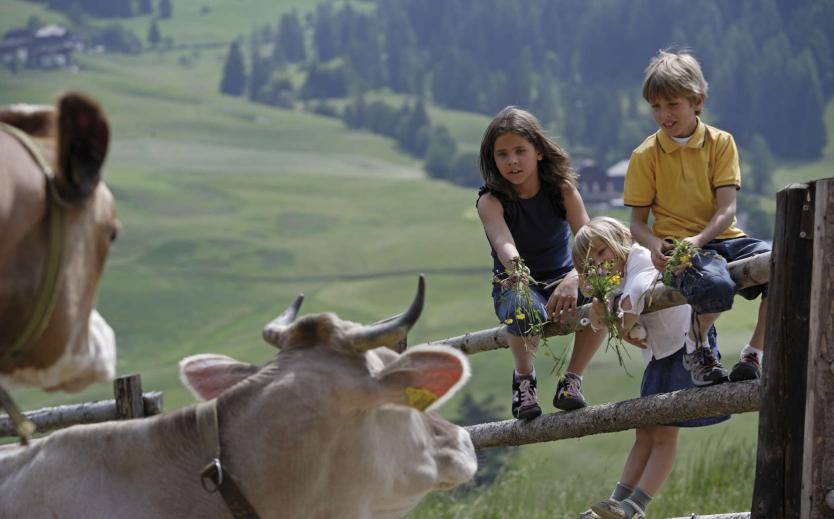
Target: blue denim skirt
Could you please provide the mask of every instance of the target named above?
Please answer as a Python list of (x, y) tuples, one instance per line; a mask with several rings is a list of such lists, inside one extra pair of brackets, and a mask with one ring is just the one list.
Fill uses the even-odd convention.
[[(683, 364), (683, 356), (686, 348), (682, 346), (676, 353), (662, 359), (652, 358), (644, 372), (640, 392), (641, 397), (696, 387), (692, 382), (690, 372), (686, 370)], [(698, 427), (716, 424), (728, 420), (730, 415), (688, 420), (663, 425), (681, 427)], [(708, 333), (708, 339), (710, 346), (717, 358), (721, 358), (717, 346), (717, 333), (714, 327), (711, 327)]]

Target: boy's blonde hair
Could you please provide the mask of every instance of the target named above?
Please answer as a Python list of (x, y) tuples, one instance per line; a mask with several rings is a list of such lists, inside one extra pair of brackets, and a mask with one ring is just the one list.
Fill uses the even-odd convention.
[[(693, 103), (706, 100), (708, 93), (708, 84), (705, 79), (699, 63), (690, 53), (684, 51), (676, 52), (660, 50), (656, 56), (651, 60), (645, 71), (642, 94), (645, 100), (652, 103), (661, 98), (668, 100), (679, 97), (687, 98)], [(697, 110), (696, 114), (700, 115), (701, 110)]]
[(569, 154), (547, 135), (537, 118), (529, 112), (515, 106), (508, 106), (499, 112), (484, 132), (480, 149), (480, 171), (486, 186), (507, 196), (510, 200), (515, 200), (517, 196), (510, 182), (501, 176), (493, 156), (496, 140), (503, 134), (512, 133), (524, 138), (532, 144), (537, 152), (542, 154), (542, 159), (538, 163), (538, 173), (543, 182), (560, 190), (565, 184), (577, 187), (577, 176), (571, 167)]
[(572, 250), (573, 263), (580, 272), (584, 272), (585, 264), (591, 252), (591, 248), (594, 243), (602, 243), (610, 249), (618, 261), (625, 265), (633, 244), (632, 236), (629, 229), (617, 219), (603, 216), (593, 218), (575, 234)]

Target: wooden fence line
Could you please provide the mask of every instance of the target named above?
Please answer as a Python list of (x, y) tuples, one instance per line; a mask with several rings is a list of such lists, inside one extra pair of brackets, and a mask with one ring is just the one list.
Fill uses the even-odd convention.
[(529, 421), (509, 420), (473, 425), (464, 428), (469, 432), (476, 449), (511, 446), (580, 437), (595, 434), (615, 432), (684, 420), (757, 411), (760, 405), (760, 386), (757, 380), (693, 388), (611, 403), (599, 404), (568, 412), (545, 414)]
[[(432, 341), (427, 344), (444, 344), (460, 350), (467, 354), (473, 354), (508, 347), (504, 339), (504, 325), (496, 327), (469, 333), (460, 336)], [(738, 289), (767, 283), (769, 274), (771, 259), (771, 253), (765, 253), (729, 263), (730, 273)], [(651, 304), (645, 309), (644, 314), (685, 303), (684, 297), (675, 289), (666, 286), (661, 282), (657, 282), (653, 290)], [(563, 323), (550, 322), (543, 328), (543, 336), (548, 337), (573, 333), (584, 328), (580, 323), (582, 319), (587, 316), (590, 305), (585, 305), (577, 309), (576, 317)]]
[[(163, 394), (157, 391), (142, 393), (141, 380), (138, 373), (114, 379), (114, 387), (115, 399), (50, 407), (23, 413), (36, 427), (38, 433), (48, 432), (78, 424), (85, 424), (155, 415), (161, 413), (163, 408)], [(16, 431), (11, 419), (3, 415), (0, 419), (0, 437), (16, 436)]]
[(670, 518), (671, 519), (750, 519), (750, 513), (746, 512), (740, 512), (738, 513), (719, 514), (707, 515), (698, 515), (693, 513), (689, 516), (682, 517)]

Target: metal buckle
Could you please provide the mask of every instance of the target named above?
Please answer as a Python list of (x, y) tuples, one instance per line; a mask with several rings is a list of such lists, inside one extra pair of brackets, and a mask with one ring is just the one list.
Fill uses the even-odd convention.
[[(201, 472), (201, 484), (205, 491), (212, 493), (217, 492), (222, 484), (223, 478), (223, 471), (219, 458), (213, 458)], [(213, 485), (208, 485), (207, 481), (211, 483)]]

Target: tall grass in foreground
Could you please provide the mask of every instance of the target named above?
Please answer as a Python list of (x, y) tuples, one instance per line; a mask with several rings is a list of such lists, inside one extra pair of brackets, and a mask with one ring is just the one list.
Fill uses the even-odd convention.
[[(434, 493), (428, 496), (409, 517), (413, 519), (506, 519), (510, 518), (541, 519), (575, 518), (593, 503), (610, 495), (620, 473), (619, 461), (606, 470), (561, 472), (555, 480), (533, 480), (528, 476), (535, 461), (504, 472), (492, 486), (473, 489), (467, 492)], [(686, 458), (679, 457), (671, 476), (649, 507), (648, 518), (688, 517), (691, 513), (706, 514), (749, 511), (752, 497), (756, 450), (753, 437), (715, 442), (703, 442)]]

